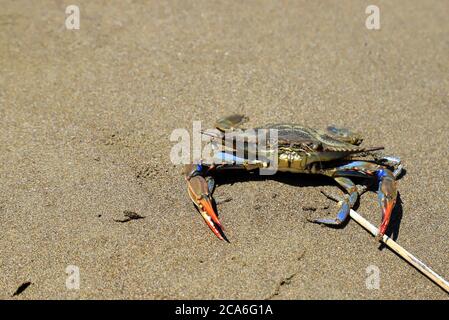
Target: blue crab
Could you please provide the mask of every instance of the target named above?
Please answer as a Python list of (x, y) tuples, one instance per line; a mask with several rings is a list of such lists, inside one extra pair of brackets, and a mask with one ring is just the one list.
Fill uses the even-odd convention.
[[(269, 166), (269, 155), (276, 147), (277, 165), (277, 170), (283, 172), (324, 175), (333, 178), (343, 189), (347, 194), (343, 197), (335, 197), (338, 201), (338, 211), (335, 218), (321, 218), (310, 221), (318, 224), (338, 226), (347, 220), (351, 209), (361, 194), (367, 189), (368, 185), (356, 185), (350, 178), (364, 178), (378, 184), (378, 200), (381, 208), (382, 216), (378, 237), (383, 236), (389, 224), (397, 196), (397, 177), (401, 174), (402, 166), (399, 157), (381, 156), (376, 152), (384, 147), (364, 148), (360, 146), (362, 139), (356, 134), (347, 129), (330, 126), (324, 131), (317, 130), (297, 124), (273, 124), (252, 130), (256, 133), (258, 129), (277, 130), (277, 140), (275, 144), (268, 145), (264, 152), (259, 151), (259, 156), (256, 161), (237, 155), (236, 144), (218, 149), (219, 161), (214, 160), (209, 162), (202, 160), (195, 164), (185, 165), (184, 172), (187, 183), (189, 196), (211, 230), (218, 238), (227, 241), (222, 225), (217, 216), (214, 201), (212, 197), (215, 185), (214, 174), (225, 169), (234, 169), (255, 170)], [(246, 139), (246, 154), (248, 154), (248, 145), (258, 144), (256, 136), (247, 134), (241, 128), (242, 124), (249, 119), (242, 115), (232, 115), (217, 120), (215, 124), (216, 129), (215, 134), (208, 134), (215, 149), (217, 145), (225, 145), (225, 135), (232, 135), (232, 139)]]

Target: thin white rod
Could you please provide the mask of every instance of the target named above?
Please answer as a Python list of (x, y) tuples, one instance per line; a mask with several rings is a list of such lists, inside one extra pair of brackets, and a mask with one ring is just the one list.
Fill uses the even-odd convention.
[[(413, 255), (389, 237), (383, 234), (381, 241), (421, 272), (448, 293), (449, 293), (449, 282), (439, 275)], [(377, 237), (378, 233), (378, 229), (367, 220), (355, 211), (351, 209), (350, 214), (351, 218), (353, 219), (371, 233), (372, 235)]]

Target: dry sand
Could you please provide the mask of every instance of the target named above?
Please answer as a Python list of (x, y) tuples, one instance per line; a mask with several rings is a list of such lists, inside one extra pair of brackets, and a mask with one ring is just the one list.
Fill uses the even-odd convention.
[[(381, 31), (369, 31), (365, 27), (367, 1), (290, 1), (200, 2), (86, 1), (1, 1), (0, 11), (0, 298), (9, 298), (24, 281), (33, 283), (15, 299), (172, 298), (380, 299), (448, 299), (448, 295), (386, 248), (380, 251), (374, 239), (352, 220), (343, 229), (331, 229), (307, 223), (306, 217), (334, 213), (337, 208), (319, 193), (339, 189), (327, 180), (302, 177), (297, 183), (281, 183), (284, 178), (262, 181), (239, 181), (217, 187), (216, 198), (233, 198), (218, 207), (231, 244), (216, 240), (189, 201), (180, 168), (170, 163), (170, 134), (175, 127), (191, 129), (193, 120), (202, 120), (207, 127), (219, 116), (241, 111), (251, 117), (250, 126), (273, 122), (295, 122), (321, 128), (333, 122), (363, 132), (366, 145), (384, 145), (388, 153), (402, 157), (407, 170), (399, 185), (402, 202), (402, 216), (398, 241), (448, 279), (449, 275), (448, 163), (449, 53), (449, 1), (410, 1), (376, 1), (381, 10)], [(381, 218), (375, 193), (364, 194), (357, 211), (377, 224)], [(65, 6), (74, 2), (81, 7), (81, 30), (65, 30)], [(81, 277), (80, 290), (66, 290), (66, 266), (78, 265)], [(380, 290), (369, 290), (364, 286), (370, 264), (380, 268)], [(125, 209), (146, 217), (122, 224), (113, 220), (122, 218)], [(303, 211), (302, 207), (318, 207), (316, 212)]]

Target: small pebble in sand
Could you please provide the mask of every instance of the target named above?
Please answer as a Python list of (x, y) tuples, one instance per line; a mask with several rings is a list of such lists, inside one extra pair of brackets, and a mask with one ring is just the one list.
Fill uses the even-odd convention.
[(304, 206), (301, 208), (305, 211), (313, 211), (313, 212), (317, 210), (317, 208), (309, 206)]

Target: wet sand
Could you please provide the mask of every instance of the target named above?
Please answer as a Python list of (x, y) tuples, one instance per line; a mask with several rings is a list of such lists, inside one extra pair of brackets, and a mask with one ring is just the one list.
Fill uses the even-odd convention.
[[(367, 232), (353, 221), (338, 230), (307, 223), (307, 218), (334, 214), (338, 208), (319, 192), (340, 192), (331, 180), (281, 175), (273, 179), (229, 180), (215, 190), (216, 199), (233, 199), (217, 206), (230, 243), (217, 240), (189, 201), (180, 167), (170, 163), (170, 134), (176, 127), (191, 130), (193, 120), (202, 120), (205, 127), (211, 127), (217, 117), (238, 112), (250, 116), (250, 127), (270, 122), (297, 122), (322, 129), (332, 123), (364, 133), (364, 145), (385, 146), (386, 153), (402, 157), (407, 172), (399, 182), (401, 203), (396, 210), (396, 222), (399, 226), (398, 242), (442, 275), (449, 279), (448, 142), (449, 76), (448, 1), (377, 1), (381, 11), (381, 30), (373, 31), (365, 28), (367, 1), (312, 2), (300, 1), (191, 2), (147, 3), (140, 1), (77, 1), (81, 11), (80, 30), (66, 30), (64, 1), (2, 1), (0, 19), (0, 298), (9, 299), (24, 281), (32, 284), (13, 299), (192, 299), (196, 298), (225, 299), (445, 299), (449, 296), (388, 249), (382, 249)], [(364, 194), (356, 211), (377, 225), (381, 218), (375, 192)], [(80, 290), (66, 289), (66, 267), (76, 265), (80, 272)], [(369, 290), (365, 285), (370, 265), (380, 269), (380, 290)], [(126, 209), (144, 217), (121, 223)]]

